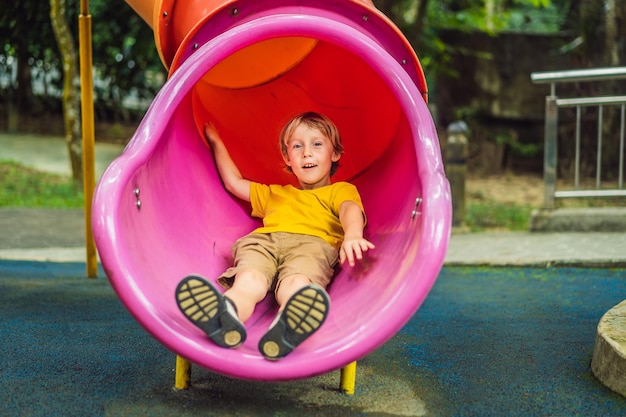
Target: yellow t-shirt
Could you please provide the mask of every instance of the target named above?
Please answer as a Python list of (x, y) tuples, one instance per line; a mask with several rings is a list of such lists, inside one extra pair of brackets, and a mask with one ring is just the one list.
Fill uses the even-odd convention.
[(252, 182), (250, 189), (250, 196), (252, 208), (252, 216), (263, 218), (264, 226), (252, 231), (256, 233), (289, 232), (316, 236), (322, 238), (334, 247), (338, 249), (343, 241), (344, 233), (339, 217), (339, 208), (344, 201), (353, 201), (363, 210), (361, 199), (355, 186), (346, 182), (340, 182), (312, 190), (302, 190), (290, 185), (268, 185)]

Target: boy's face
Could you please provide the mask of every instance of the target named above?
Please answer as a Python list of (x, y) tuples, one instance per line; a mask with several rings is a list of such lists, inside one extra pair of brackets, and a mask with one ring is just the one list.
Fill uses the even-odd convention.
[(330, 140), (318, 130), (310, 127), (305, 124), (300, 124), (294, 131), (293, 135), (286, 139), (287, 154), (283, 156), (285, 162), (291, 169), (294, 174), (298, 179), (302, 189), (313, 189), (325, 186), (331, 184), (330, 177), (330, 171), (333, 163), (339, 160), (341, 156), (336, 153)]

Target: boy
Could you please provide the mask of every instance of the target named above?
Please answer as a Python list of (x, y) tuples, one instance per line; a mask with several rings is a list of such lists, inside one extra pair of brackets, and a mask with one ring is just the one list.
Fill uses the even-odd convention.
[(278, 315), (259, 343), (259, 350), (268, 360), (277, 360), (288, 354), (317, 330), (327, 317), (330, 301), (325, 288), (331, 281), (337, 261), (353, 266), (374, 245), (363, 237), (365, 217), (359, 193), (353, 185), (343, 182), (332, 184), (330, 178), (336, 171), (343, 149), (337, 127), (326, 117), (312, 111), (295, 116), (283, 129), (280, 135), (281, 153), (288, 170), (298, 178), (299, 187), (261, 184), (243, 178), (212, 123), (205, 124), (205, 135), (213, 150), (217, 168), (226, 189), (235, 196), (252, 204), (252, 216), (263, 218), (263, 226), (238, 240), (233, 246), (234, 265), (219, 277), (218, 281), (226, 290), (223, 295), (209, 282), (197, 276), (190, 276), (183, 279), (176, 289), (177, 303), (184, 315), (207, 334), (212, 341), (222, 347), (235, 348), (242, 344), (247, 335), (243, 324), (252, 314), (255, 307), (275, 285), (275, 297), (279, 307)]

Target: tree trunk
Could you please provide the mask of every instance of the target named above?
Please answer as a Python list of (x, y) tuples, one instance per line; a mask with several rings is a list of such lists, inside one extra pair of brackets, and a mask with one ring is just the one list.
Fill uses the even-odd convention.
[(59, 48), (60, 53), (62, 57), (64, 82), (63, 93), (63, 112), (66, 140), (72, 172), (72, 177), (76, 184), (82, 186), (82, 152), (80, 110), (80, 101), (77, 74), (78, 74), (77, 53), (74, 41), (65, 18), (66, 0), (50, 0), (50, 16), (53, 29)]
[(429, 0), (419, 0), (418, 9), (413, 31), (412, 33), (413, 45), (415, 49), (419, 48), (424, 25), (426, 17)]
[(606, 0), (605, 5), (605, 19), (606, 31), (605, 35), (606, 61), (609, 66), (618, 66), (619, 64), (618, 30), (617, 7), (616, 0)]
[(392, 8), (396, 1), (392, 0), (375, 0), (373, 1), (376, 7), (384, 14), (388, 17), (393, 20), (393, 15), (392, 17), (393, 12)]
[[(15, 115), (17, 124), (17, 118), (21, 112), (23, 114), (31, 111), (32, 98), (33, 94), (32, 89), (31, 68), (28, 62), (30, 57), (28, 47), (28, 37), (23, 35), (17, 37), (16, 42), (17, 78), (17, 88), (15, 96), (17, 106)], [(15, 32), (21, 34), (25, 34), (29, 22), (25, 20), (26, 13), (23, 9), (25, 6), (18, 2), (18, 7), (16, 15), (16, 27)]]

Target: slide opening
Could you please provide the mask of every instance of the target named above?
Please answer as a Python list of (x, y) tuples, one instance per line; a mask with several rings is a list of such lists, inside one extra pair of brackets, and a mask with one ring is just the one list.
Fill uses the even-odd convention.
[[(248, 56), (248, 50), (256, 51), (259, 45), (255, 44), (238, 52), (241, 71), (237, 80), (223, 75), (224, 61), (220, 62), (197, 83), (193, 90), (194, 114), (199, 131), (207, 119), (215, 122), (234, 159), (246, 177), (260, 182), (277, 183), (293, 183), (294, 178), (286, 173), (278, 148), (278, 138), (280, 131), (290, 118), (301, 112), (310, 110), (326, 114), (336, 123), (342, 136), (346, 151), (340, 162), (341, 167), (334, 180), (353, 180), (386, 150), (399, 126), (401, 112), (397, 101), (383, 80), (360, 58), (346, 49), (318, 39), (296, 38), (306, 45), (314, 45), (310, 52), (295, 65), (269, 78), (258, 79), (254, 69), (255, 55)], [(239, 80), (249, 87), (230, 89), (225, 84), (233, 85)], [(240, 59), (246, 56), (250, 61)]]

